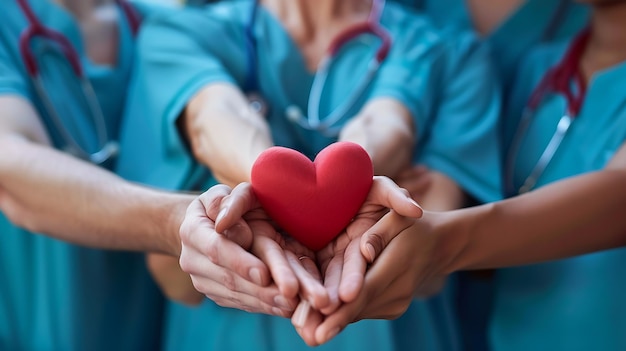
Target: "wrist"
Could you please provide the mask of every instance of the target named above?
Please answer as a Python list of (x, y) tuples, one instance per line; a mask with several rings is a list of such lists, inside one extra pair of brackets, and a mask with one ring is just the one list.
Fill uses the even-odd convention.
[(485, 264), (489, 259), (493, 251), (492, 238), (492, 231), (484, 223), (495, 223), (494, 218), (498, 218), (499, 208), (495, 202), (453, 211), (449, 212), (450, 216), (444, 225), (445, 229), (442, 231), (443, 241), (447, 247), (448, 257), (447, 272), (488, 268)]
[(163, 251), (168, 254), (179, 257), (182, 247), (180, 236), (180, 227), (184, 219), (188, 206), (197, 197), (192, 195), (184, 195), (172, 194), (170, 201), (167, 201), (165, 206), (162, 206), (158, 212), (158, 219), (155, 223), (161, 222), (160, 228), (163, 245)]
[(432, 232), (435, 237), (436, 243), (435, 247), (436, 253), (434, 260), (434, 264), (437, 272), (442, 275), (448, 275), (457, 271), (465, 269), (466, 255), (470, 245), (469, 235), (471, 225), (463, 215), (462, 211), (443, 211), (428, 213), (433, 216), (432, 225)]

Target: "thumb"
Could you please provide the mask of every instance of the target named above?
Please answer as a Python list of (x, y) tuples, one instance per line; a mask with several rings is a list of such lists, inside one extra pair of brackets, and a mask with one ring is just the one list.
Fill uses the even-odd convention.
[(221, 233), (238, 222), (245, 214), (259, 206), (251, 186), (250, 183), (240, 183), (228, 194), (223, 196), (215, 223), (217, 232)]
[(415, 222), (415, 219), (402, 216), (392, 210), (384, 216), (373, 226), (364, 233), (360, 241), (360, 250), (362, 255), (367, 259), (369, 263), (373, 263), (378, 256), (395, 237), (408, 228)]
[(405, 189), (401, 188), (389, 178), (384, 176), (375, 176), (372, 185), (367, 201), (368, 203), (389, 208), (400, 215), (413, 218), (421, 218), (423, 214), (423, 210), (419, 204), (412, 199), (409, 193)]

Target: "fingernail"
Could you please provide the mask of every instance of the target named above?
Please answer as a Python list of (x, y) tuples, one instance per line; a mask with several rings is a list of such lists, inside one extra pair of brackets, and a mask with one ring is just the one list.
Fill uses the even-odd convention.
[(249, 271), (249, 276), (252, 282), (258, 285), (262, 285), (262, 279), (260, 271), (258, 268), (251, 268)]
[(336, 329), (332, 329), (329, 333), (327, 333), (326, 337), (326, 341), (328, 341), (332, 339), (340, 332), (340, 328), (334, 328)]
[(217, 223), (219, 222), (225, 217), (228, 212), (228, 207), (225, 207), (221, 209), (216, 218), (215, 223)]
[(422, 209), (422, 208), (414, 199), (410, 198), (409, 199), (409, 200), (412, 204), (421, 209)]
[(306, 321), (309, 312), (310, 306), (308, 302), (304, 301), (301, 304), (296, 310), (293, 317), (293, 325), (296, 327), (303, 327)]
[(293, 307), (291, 306), (286, 298), (280, 295), (278, 295), (274, 297), (274, 303), (281, 308), (286, 309), (292, 309)]
[(373, 245), (371, 243), (367, 243), (366, 245), (366, 249), (368, 253), (369, 257), (369, 261), (372, 262), (375, 260), (376, 256), (376, 252)]

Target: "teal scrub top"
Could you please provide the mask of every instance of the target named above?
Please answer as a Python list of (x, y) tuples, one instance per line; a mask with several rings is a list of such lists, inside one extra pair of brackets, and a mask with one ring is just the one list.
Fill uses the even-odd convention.
[[(548, 263), (498, 270), (495, 282), (496, 296), (489, 334), (493, 350), (626, 350), (626, 336), (623, 329), (626, 324), (626, 304), (623, 293), (626, 288), (623, 269), (626, 265), (626, 249), (617, 249)], [(626, 92), (623, 88), (626, 77), (626, 62), (596, 73), (591, 79), (581, 111), (573, 122), (551, 161), (539, 179), (535, 188), (578, 174), (603, 169), (626, 139)], [(547, 94), (538, 108), (523, 140), (515, 165), (514, 179), (516, 186), (520, 186), (536, 163), (555, 130), (558, 122), (566, 108), (565, 98), (559, 94)], [(569, 43), (565, 42), (539, 48), (526, 58), (513, 93), (512, 102), (505, 129), (509, 138), (515, 133), (522, 109), (540, 79), (564, 54)]]
[[(152, 350), (157, 350), (164, 299), (146, 271), (143, 254), (104, 251), (75, 246), (18, 228), (0, 213), (0, 350), (7, 350)], [(116, 67), (105, 67), (90, 63), (85, 54), (77, 24), (66, 11), (49, 1), (31, 0), (30, 4), (36, 15), (45, 25), (62, 33), (68, 38), (79, 53), (88, 78), (93, 86), (104, 115), (109, 133), (115, 139), (118, 133), (127, 83), (131, 72), (134, 41), (126, 17), (120, 23), (120, 50)], [(18, 37), (28, 24), (16, 1), (3, 1), (0, 6), (3, 20), (0, 26), (0, 95), (19, 96), (31, 102), (41, 116), (55, 146), (60, 149), (64, 144), (34, 89), (18, 50)], [(59, 67), (55, 57), (50, 56), (38, 61), (49, 94), (53, 101), (69, 102), (81, 94), (77, 89), (75, 76), (66, 69), (66, 65)], [(89, 142), (97, 139), (90, 125), (91, 121), (82, 113), (71, 131), (76, 138), (81, 131)], [(44, 39), (33, 39), (29, 47), (40, 58)], [(71, 126), (66, 113), (61, 113), (65, 123)], [(86, 146), (92, 151), (98, 146), (92, 143)], [(78, 104), (71, 104), (69, 108), (76, 109)]]
[[(520, 58), (533, 47), (544, 42), (557, 41), (569, 38), (581, 29), (587, 23), (589, 11), (588, 6), (569, 0), (527, 0), (498, 27), (490, 34), (484, 38), (484, 43), (491, 48), (493, 61), (495, 65), (504, 89), (508, 93), (511, 82), (515, 75)], [(435, 25), (449, 31), (453, 34), (459, 31), (473, 30), (472, 20), (465, 0), (394, 0), (423, 12), (429, 16)]]
[[(392, 97), (403, 103), (412, 113), (420, 140), (415, 150), (415, 161), (447, 174), (481, 202), (500, 198), (500, 150), (496, 128), (500, 109), (499, 90), (486, 52), (472, 35), (464, 35), (452, 40), (444, 40), (423, 17), (389, 1), (380, 20), (393, 38), (391, 50), (365, 95), (340, 123), (345, 124), (368, 99), (380, 96)], [(177, 130), (176, 121), (187, 103), (202, 87), (215, 82), (228, 82), (243, 88), (247, 71), (244, 29), (251, 10), (251, 2), (226, 1), (198, 10), (184, 10), (173, 16), (155, 18), (145, 25), (139, 39), (138, 61), (127, 107), (121, 142), (140, 146), (121, 156), (118, 165), (123, 176), (157, 186), (178, 189), (203, 188), (212, 182), (202, 184), (196, 176), (202, 172)], [(297, 47), (279, 22), (261, 7), (257, 15), (254, 31), (258, 45), (260, 91), (270, 105), (267, 120), (276, 144), (297, 149), (311, 157), (336, 139), (298, 127), (285, 117), (286, 106), (294, 104), (305, 112), (314, 74), (308, 71)], [(165, 348), (173, 350), (195, 350), (199, 345), (214, 349), (296, 350), (307, 349), (287, 319), (222, 308), (207, 299), (199, 308), (192, 308), (170, 303), (166, 325)], [(327, 345), (317, 348), (324, 350), (406, 350), (455, 350), (459, 348), (458, 333), (449, 292), (445, 292), (432, 299), (414, 302), (403, 318), (395, 321), (362, 321), (350, 326)], [(341, 49), (331, 69), (320, 105), (321, 114), (325, 115), (352, 91), (377, 47), (354, 40)]]

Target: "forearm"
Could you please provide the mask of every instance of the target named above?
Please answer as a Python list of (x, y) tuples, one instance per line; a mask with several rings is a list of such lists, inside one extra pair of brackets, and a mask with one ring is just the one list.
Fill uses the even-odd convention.
[(344, 127), (339, 137), (340, 140), (354, 142), (362, 146), (368, 153), (372, 160), (374, 168), (374, 174), (387, 176), (393, 178), (409, 167), (413, 152), (415, 143), (414, 129), (410, 114), (399, 102), (388, 98), (378, 98), (364, 107), (363, 111)]
[(227, 84), (211, 84), (198, 93), (190, 102), (183, 115), (183, 129), (188, 138), (195, 157), (202, 163), (208, 166), (219, 181), (233, 187), (242, 182), (250, 180), (250, 171), (259, 154), (273, 145), (270, 131), (265, 119), (251, 108), (242, 93), (234, 86)]
[(626, 207), (626, 171), (618, 169), (611, 169), (580, 176), (557, 182), (521, 196), (500, 202), (454, 212), (450, 214), (450, 218), (441, 222), (445, 251), (454, 253), (448, 264), (447, 272), (459, 270), (502, 267), (526, 264), (567, 257), (626, 245), (626, 216), (622, 213)]
[(105, 170), (52, 149), (29, 141), (21, 137), (4, 135), (0, 140), (0, 149), (4, 151), (0, 157), (0, 187), (5, 192), (0, 200), (0, 208), (12, 222), (27, 229), (86, 246), (113, 249), (158, 251), (178, 255), (180, 250), (178, 231), (187, 206), (195, 196), (189, 195), (179, 195), (158, 191), (132, 184)]

